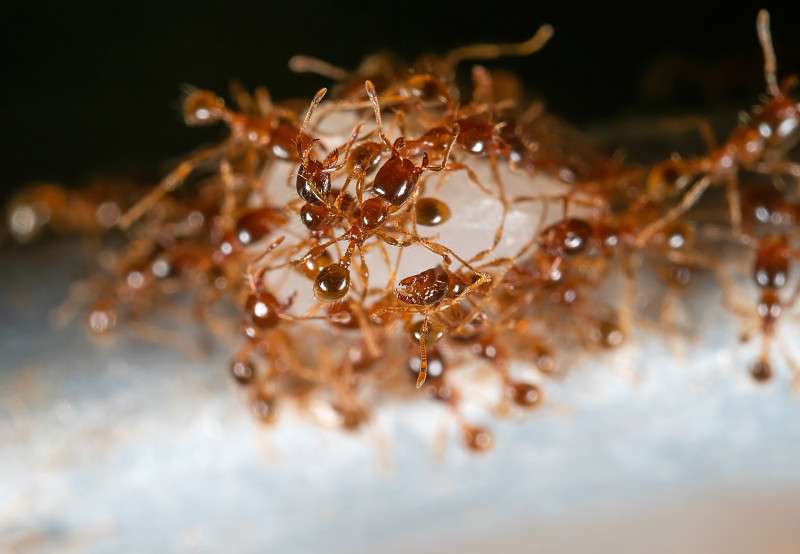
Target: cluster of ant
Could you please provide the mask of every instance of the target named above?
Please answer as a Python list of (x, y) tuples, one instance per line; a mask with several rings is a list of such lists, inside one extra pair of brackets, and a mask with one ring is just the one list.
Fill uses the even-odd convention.
[[(469, 96), (456, 84), (456, 67), (462, 60), (531, 54), (545, 45), (553, 30), (545, 25), (525, 44), (465, 46), (439, 58), (425, 58), (410, 67), (382, 56), (372, 57), (353, 73), (304, 56), (292, 59), (293, 69), (321, 73), (338, 81), (328, 102), (323, 88), (303, 111), (273, 104), (264, 88), (250, 95), (235, 87), (236, 110), (210, 91), (195, 90), (184, 99), (184, 116), (188, 125), (224, 124), (230, 132), (222, 142), (194, 153), (139, 202), (129, 205), (129, 191), (90, 196), (49, 186), (27, 192), (13, 205), (9, 222), (16, 235), (26, 239), (48, 218), (84, 232), (115, 227), (128, 239), (121, 251), (103, 258), (107, 276), (88, 280), (85, 290), (98, 297), (86, 312), (90, 333), (105, 336), (123, 319), (134, 324), (155, 308), (190, 297), (193, 314), (230, 343), (230, 328), (239, 330), (229, 371), (246, 392), (257, 418), (272, 422), (279, 404), (293, 398), (299, 406), (325, 406), (343, 428), (357, 428), (369, 418), (371, 406), (386, 396), (420, 391), (453, 409), (467, 447), (478, 451), (492, 443), (490, 431), (467, 421), (462, 407), (468, 400), (462, 382), (466, 373), (501, 392), (491, 401), (498, 414), (509, 415), (541, 405), (541, 378), (563, 370), (553, 348), (573, 342), (587, 348), (613, 348), (630, 334), (636, 320), (636, 290), (642, 259), (650, 260), (669, 291), (685, 291), (698, 271), (708, 271), (727, 287), (721, 240), (751, 252), (753, 281), (759, 292), (756, 311), (764, 347), (750, 371), (756, 380), (771, 376), (770, 351), (779, 317), (800, 292), (784, 297), (791, 261), (797, 257), (800, 167), (787, 158), (800, 139), (800, 107), (787, 96), (794, 77), (778, 85), (767, 12), (760, 12), (756, 25), (764, 54), (767, 95), (721, 146), (698, 158), (673, 157), (651, 167), (632, 167), (560, 136), (539, 103), (524, 105), (517, 80), (475, 65)], [(482, 247), (458, 237), (471, 218), (483, 220)], [(520, 211), (528, 213), (522, 228), (508, 229)], [(543, 176), (556, 186), (546, 193), (539, 185)], [(719, 184), (724, 188), (724, 200), (713, 195)], [(235, 306), (233, 316), (219, 306)], [(800, 373), (789, 359), (796, 380)]]

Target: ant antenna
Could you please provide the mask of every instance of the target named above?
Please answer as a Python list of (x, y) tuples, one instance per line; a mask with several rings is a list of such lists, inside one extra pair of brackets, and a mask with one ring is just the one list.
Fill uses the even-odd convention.
[(382, 122), (379, 103), (378, 102), (376, 91), (371, 81), (366, 80), (365, 85), (367, 93), (372, 103), (379, 133), (382, 139), (388, 146), (394, 150), (394, 146), (385, 135), (382, 129)]
[(533, 36), (525, 42), (506, 44), (475, 44), (454, 49), (446, 56), (445, 60), (452, 67), (465, 60), (493, 59), (511, 56), (526, 56), (536, 52), (545, 46), (554, 33), (553, 26), (546, 24), (541, 26)]
[(313, 57), (302, 55), (296, 55), (289, 59), (288, 66), (290, 70), (296, 73), (312, 73), (338, 81), (343, 81), (350, 77), (351, 73), (349, 71)]
[(769, 92), (772, 97), (777, 98), (781, 96), (781, 93), (777, 83), (776, 70), (776, 59), (772, 42), (770, 28), (770, 20), (768, 11), (764, 9), (758, 12), (757, 21), (757, 34), (763, 51), (765, 76)]
[(327, 92), (327, 88), (322, 88), (317, 92), (310, 105), (300, 131), (298, 132), (297, 147), (298, 154), (303, 160), (308, 152), (312, 147), (313, 143), (308, 147), (305, 153), (301, 149), (302, 136), (310, 120), (312, 114)]

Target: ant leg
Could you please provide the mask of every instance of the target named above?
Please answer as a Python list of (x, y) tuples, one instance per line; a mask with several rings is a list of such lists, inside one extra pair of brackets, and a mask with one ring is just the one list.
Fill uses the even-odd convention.
[(657, 233), (674, 221), (691, 208), (711, 183), (712, 179), (710, 175), (706, 175), (694, 184), (684, 196), (678, 204), (672, 208), (663, 216), (646, 227), (636, 238), (635, 243), (636, 247), (641, 248)]
[(365, 301), (368, 294), (369, 278), (369, 269), (367, 265), (362, 247), (358, 249), (359, 259), (359, 276), (361, 277), (362, 285), (362, 303)]
[(234, 191), (235, 185), (232, 166), (226, 158), (220, 161), (220, 175), (224, 185), (224, 196), (222, 205), (221, 214), (226, 222), (234, 223), (234, 214), (236, 207), (236, 199)]
[(325, 167), (324, 172), (334, 172), (343, 168), (347, 163), (352, 145), (364, 127), (364, 123), (359, 123), (352, 132), (345, 146), (345, 152), (342, 161), (337, 165), (328, 165), (331, 163), (331, 159), (335, 160), (338, 156), (338, 148), (333, 151), (324, 162)]
[(229, 82), (229, 90), (232, 98), (235, 104), (238, 108), (240, 112), (251, 114), (255, 113), (256, 111), (253, 97), (248, 92), (239, 80), (234, 79)]
[(126, 230), (143, 215), (153, 207), (163, 197), (174, 190), (183, 183), (193, 170), (208, 160), (218, 155), (226, 153), (231, 146), (230, 139), (220, 144), (201, 150), (188, 159), (182, 162), (159, 183), (155, 188), (120, 217), (118, 225), (121, 230)]
[(374, 331), (369, 324), (369, 320), (364, 312), (362, 306), (364, 301), (360, 304), (350, 301), (350, 307), (357, 320), (363, 336), (365, 344), (369, 353), (374, 358), (381, 356), (381, 350), (376, 341)]
[(428, 320), (429, 312), (426, 310), (420, 334), (420, 343), (421, 357), (420, 370), (416, 384), (416, 388), (420, 389), (426, 381), (427, 373), (427, 355), (425, 345), (425, 336), (428, 326)]
[(424, 158), (422, 168), (435, 172), (440, 172), (446, 168), (454, 145), (460, 132), (460, 126), (457, 122), (453, 127), (451, 133), (451, 138), (446, 149), (442, 163), (438, 166), (427, 166), (426, 158)]
[(764, 163), (758, 164), (753, 168), (758, 172), (767, 175), (778, 173), (789, 175), (798, 180), (800, 180), (800, 164), (786, 161), (780, 161), (773, 163)]
[[(494, 291), (502, 284), (503, 278), (513, 265), (515, 258), (510, 258), (508, 263), (497, 273), (491, 277), (491, 284), (482, 299), (475, 304), (468, 314), (464, 316), (459, 324), (451, 332), (455, 335), (459, 334), (465, 326), (469, 324), (482, 313), (483, 309), (491, 299)], [(486, 277), (485, 281), (481, 279), (469, 287), (458, 297), (454, 300), (454, 304), (473, 290), (490, 279), (487, 274), (480, 274)]]
[(490, 152), (490, 161), (492, 172), (498, 187), (498, 194), (503, 210), (500, 224), (495, 233), (492, 245), (488, 248), (480, 252), (471, 258), (470, 262), (473, 263), (483, 258), (493, 252), (502, 238), (507, 217), (510, 210), (510, 206), (505, 193), (505, 188), (500, 175), (496, 157), (493, 152)]
[(742, 237), (742, 218), (741, 197), (738, 185), (738, 180), (735, 174), (730, 174), (726, 179), (726, 196), (729, 208), (731, 225), (732, 230), (735, 237)]
[(189, 359), (197, 361), (206, 358), (208, 355), (196, 342), (179, 333), (171, 331), (167, 329), (143, 323), (140, 321), (128, 321), (126, 324), (130, 335), (148, 342), (172, 348), (176, 348), (185, 354)]
[(625, 289), (622, 306), (618, 314), (619, 327), (624, 337), (629, 337), (633, 326), (634, 306), (637, 294), (637, 283), (636, 281), (633, 260), (626, 256), (619, 256), (621, 268), (624, 275)]
[[(263, 86), (259, 86), (255, 90), (253, 94), (255, 109), (260, 116), (265, 117), (275, 114), (276, 109), (273, 103), (269, 92), (267, 88)], [(296, 115), (292, 112), (292, 119), (296, 120)], [(278, 110), (281, 115), (283, 115), (283, 110)]]
[(708, 120), (705, 118), (697, 116), (688, 116), (685, 117), (667, 120), (664, 125), (668, 130), (680, 132), (689, 129), (696, 128), (710, 153), (719, 149), (718, 143)]
[(267, 256), (285, 240), (285, 236), (279, 236), (273, 243), (269, 245), (263, 253), (251, 260), (246, 269), (246, 275), (249, 281), (251, 287), (251, 291), (256, 292), (256, 281), (260, 279), (265, 271), (265, 269), (260, 270), (256, 276), (253, 271), (255, 265), (262, 261)]
[(493, 197), (492, 193), (480, 180), (471, 168), (467, 164), (456, 162), (450, 162), (447, 167), (447, 174), (443, 176), (437, 184), (437, 194), (447, 177), (452, 171), (466, 170), (469, 181), (479, 188), (483, 192), (488, 196)]

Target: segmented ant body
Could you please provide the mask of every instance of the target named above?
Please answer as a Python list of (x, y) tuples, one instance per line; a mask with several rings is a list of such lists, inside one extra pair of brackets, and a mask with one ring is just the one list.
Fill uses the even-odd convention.
[(777, 83), (775, 58), (769, 27), (769, 13), (763, 9), (757, 17), (757, 29), (765, 60), (764, 68), (767, 85), (767, 100), (752, 111), (749, 122), (734, 129), (723, 146), (715, 150), (708, 157), (686, 160), (674, 159), (656, 166), (647, 177), (646, 189), (650, 200), (661, 202), (671, 195), (686, 190), (679, 202), (662, 217), (645, 228), (637, 238), (637, 244), (642, 247), (659, 231), (691, 208), (710, 185), (721, 182), (725, 184), (730, 213), (730, 222), (735, 233), (740, 234), (742, 217), (740, 192), (738, 186), (738, 175), (740, 168), (765, 173), (787, 173), (800, 180), (800, 165), (783, 161), (783, 156), (800, 142), (800, 104), (793, 102), (786, 94), (796, 79), (786, 80), (781, 88)]
[[(761, 322), (761, 331), (763, 338), (762, 349), (759, 359), (751, 365), (750, 372), (757, 381), (763, 381), (769, 379), (772, 374), (772, 366), (769, 360), (769, 347), (775, 335), (776, 326), (786, 304), (780, 299), (780, 291), (787, 283), (789, 276), (790, 260), (798, 255), (790, 249), (787, 235), (770, 234), (764, 237), (758, 243), (755, 262), (753, 266), (753, 278), (760, 291), (756, 312)], [(794, 365), (791, 359), (787, 354), (787, 360), (795, 373), (795, 378), (800, 383), (800, 371)]]
[[(183, 112), (186, 123), (191, 126), (204, 126), (224, 122), (230, 130), (229, 136), (219, 144), (203, 149), (181, 163), (162, 180), (158, 186), (126, 212), (118, 221), (119, 228), (126, 229), (154, 206), (160, 199), (180, 186), (196, 168), (214, 159), (221, 159), (221, 176), (228, 181), (228, 194), (232, 194), (233, 185), (230, 173), (230, 160), (251, 150), (261, 154), (270, 154), (280, 160), (291, 160), (296, 151), (304, 150), (309, 146), (310, 138), (302, 134), (298, 140), (298, 129), (290, 121), (297, 118), (293, 113), (275, 107), (266, 115), (255, 115), (237, 112), (226, 107), (222, 99), (210, 91), (197, 90), (190, 93), (184, 101)], [(295, 141), (299, 141), (300, 147), (295, 148)]]

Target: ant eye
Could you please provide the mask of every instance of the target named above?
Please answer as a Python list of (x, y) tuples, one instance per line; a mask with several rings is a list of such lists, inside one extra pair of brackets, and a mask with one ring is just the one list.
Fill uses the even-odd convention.
[(342, 299), (348, 293), (350, 282), (350, 273), (348, 269), (337, 263), (328, 266), (321, 270), (315, 280), (313, 287), (314, 294), (321, 302), (334, 302)]

